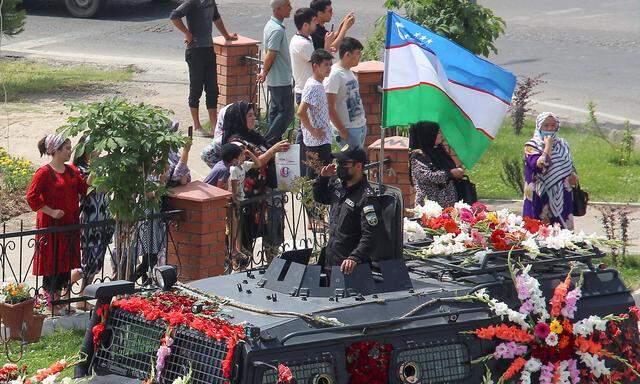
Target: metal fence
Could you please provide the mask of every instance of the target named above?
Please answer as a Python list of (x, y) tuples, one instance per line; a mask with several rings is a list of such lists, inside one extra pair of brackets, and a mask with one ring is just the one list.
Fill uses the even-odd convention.
[(226, 269), (229, 273), (266, 265), (275, 257), (285, 251), (305, 249), (309, 249), (316, 255), (326, 243), (328, 238), (327, 210), (321, 206), (311, 203), (309, 196), (305, 196), (305, 192), (290, 192), (275, 190), (261, 195), (245, 199), (229, 205), (227, 219), (228, 232), (227, 251), (228, 255)]
[[(7, 231), (7, 224), (3, 222), (0, 234), (0, 274), (3, 282), (27, 283), (32, 296), (46, 293), (50, 299), (52, 306), (65, 306), (69, 309), (72, 302), (87, 301), (81, 292), (87, 284), (109, 281), (114, 278), (116, 269), (119, 264), (116, 258), (114, 233), (116, 224), (114, 220), (105, 220), (81, 224), (25, 230), (23, 220), (17, 231)], [(151, 214), (134, 226), (135, 235), (133, 245), (129, 250), (130, 270), (135, 271), (144, 267), (151, 268), (144, 262), (151, 252), (152, 267), (156, 258), (161, 263), (165, 260), (168, 247), (175, 249), (175, 244), (170, 234), (169, 227), (176, 224), (176, 220), (181, 211), (169, 211)], [(67, 273), (80, 260), (83, 273), (83, 280), (71, 283), (71, 272)], [(54, 255), (49, 260), (40, 261), (47, 255)], [(62, 288), (60, 297), (53, 295)]]

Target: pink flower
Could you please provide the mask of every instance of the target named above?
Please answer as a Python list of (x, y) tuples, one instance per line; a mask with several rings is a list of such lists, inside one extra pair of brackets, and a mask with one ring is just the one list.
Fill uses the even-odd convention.
[(474, 202), (471, 207), (474, 212), (479, 213), (481, 212), (486, 213), (487, 209), (488, 210), (487, 206), (479, 202)]
[(475, 219), (474, 214), (469, 210), (464, 208), (460, 210), (460, 218), (463, 222), (472, 223), (476, 220)]
[(519, 310), (520, 313), (527, 315), (531, 313), (532, 312), (534, 308), (532, 303), (531, 300), (526, 300), (521, 306)]
[(538, 231), (538, 235), (542, 238), (547, 238), (551, 233), (551, 229), (550, 227), (546, 225), (541, 225)]
[(550, 328), (548, 324), (546, 323), (541, 322), (535, 325), (534, 332), (535, 336), (542, 340), (546, 339), (550, 332)]
[(543, 365), (540, 370), (540, 374), (539, 383), (542, 384), (552, 384), (555, 367), (553, 363), (548, 363), (547, 365)]
[(158, 349), (157, 354), (156, 371), (158, 376), (160, 376), (164, 368), (166, 358), (170, 355), (171, 351), (172, 350), (168, 347), (163, 345)]
[(524, 277), (521, 275), (516, 275), (516, 287), (518, 295), (519, 300), (525, 300), (530, 299), (531, 295), (526, 286)]
[(574, 318), (575, 312), (577, 309), (577, 302), (581, 296), (581, 291), (579, 287), (574, 288), (574, 289), (567, 293), (565, 301), (565, 305), (563, 309), (562, 307), (561, 313), (564, 317), (572, 319)]
[(500, 343), (496, 348), (494, 352), (494, 357), (498, 359), (500, 358), (505, 359), (513, 359), (517, 356), (521, 356), (527, 353), (527, 346), (515, 343), (516, 342), (507, 342), (505, 343)]
[(575, 359), (572, 359), (568, 361), (568, 369), (570, 376), (570, 377), (572, 384), (576, 384), (580, 383), (580, 373), (578, 369), (577, 362)]
[(473, 239), (474, 244), (477, 244), (480, 248), (485, 248), (487, 244), (486, 239), (477, 229), (472, 229), (471, 231), (471, 235)]

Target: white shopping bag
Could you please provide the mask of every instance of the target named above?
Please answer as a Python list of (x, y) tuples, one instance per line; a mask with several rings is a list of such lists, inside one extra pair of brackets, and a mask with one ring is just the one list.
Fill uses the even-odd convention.
[(278, 152), (275, 157), (276, 170), (277, 174), (278, 188), (282, 190), (288, 190), (292, 182), (301, 175), (300, 168), (300, 144), (291, 144), (287, 152)]

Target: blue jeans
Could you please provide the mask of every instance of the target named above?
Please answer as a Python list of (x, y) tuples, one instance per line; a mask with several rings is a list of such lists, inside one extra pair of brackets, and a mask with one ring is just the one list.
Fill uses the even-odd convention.
[(344, 146), (342, 145), (348, 144), (353, 147), (354, 146), (358, 147), (363, 148), (367, 132), (367, 125), (361, 127), (355, 128), (347, 128), (349, 135), (348, 139), (346, 141), (337, 134), (336, 140), (339, 146)]
[(270, 125), (266, 133), (265, 138), (268, 143), (272, 145), (282, 140), (283, 135), (293, 120), (294, 114), (294, 103), (293, 86), (281, 86), (273, 87), (269, 86), (268, 90), (270, 94), (269, 107), (269, 123)]

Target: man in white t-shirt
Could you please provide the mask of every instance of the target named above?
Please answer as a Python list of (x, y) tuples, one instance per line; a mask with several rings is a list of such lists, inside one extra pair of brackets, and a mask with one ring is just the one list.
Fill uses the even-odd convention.
[[(323, 49), (317, 49), (312, 55), (310, 60), (313, 70), (313, 76), (307, 80), (303, 90), (302, 97), (297, 113), (301, 123), (304, 144), (309, 158), (313, 152), (315, 160), (323, 166), (329, 164), (331, 160), (332, 131), (330, 122), (328, 102), (324, 87), (322, 82), (331, 71), (331, 65), (333, 57), (329, 52)], [(307, 176), (314, 179), (317, 175), (310, 166), (307, 170)]]
[(339, 54), (340, 60), (332, 66), (330, 75), (324, 81), (329, 107), (329, 114), (335, 131), (337, 143), (341, 146), (348, 144), (352, 147), (363, 147), (367, 131), (365, 113), (360, 94), (358, 81), (351, 69), (358, 65), (362, 52), (363, 46), (357, 39), (345, 36), (340, 45)]

